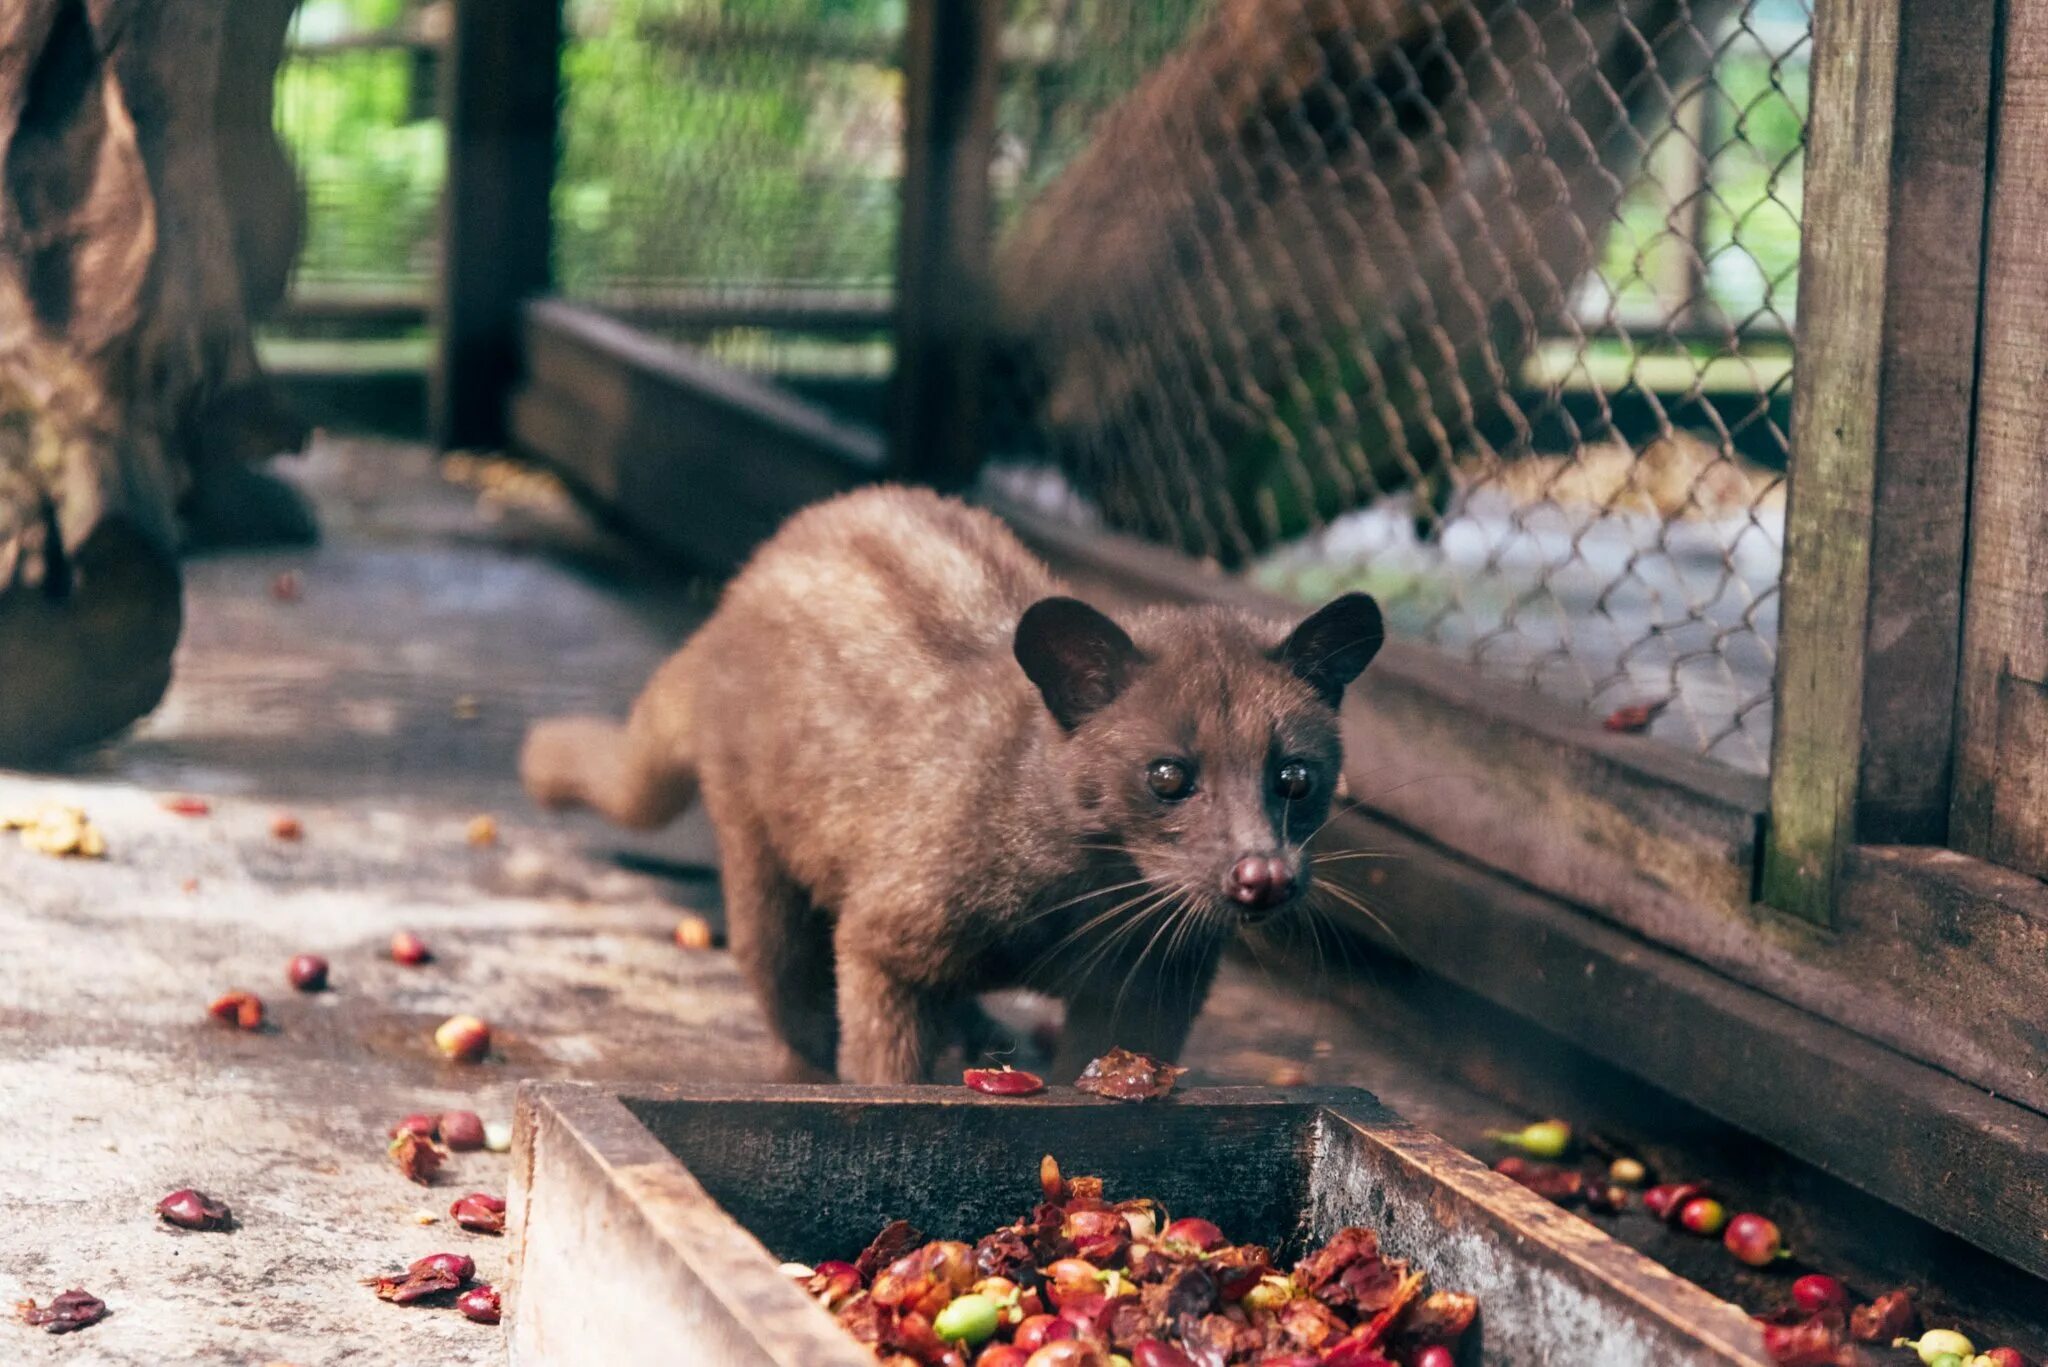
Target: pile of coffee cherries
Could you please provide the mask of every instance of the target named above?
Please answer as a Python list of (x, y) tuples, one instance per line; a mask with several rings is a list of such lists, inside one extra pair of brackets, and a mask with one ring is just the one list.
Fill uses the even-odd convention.
[[(1980, 1353), (1970, 1339), (1954, 1329), (1932, 1329), (1912, 1338), (1922, 1321), (1910, 1289), (1896, 1289), (1859, 1305), (1841, 1281), (1823, 1273), (1807, 1273), (1790, 1282), (1788, 1303), (1757, 1318), (1767, 1353), (1779, 1367), (1867, 1367), (1877, 1361), (1899, 1361), (1898, 1353), (1883, 1357), (1884, 1347), (1912, 1350), (1926, 1367), (2032, 1367), (2018, 1350), (2002, 1345)], [(1488, 1138), (1519, 1153), (1496, 1162), (1495, 1170), (1556, 1203), (1613, 1214), (1629, 1207), (1632, 1192), (1649, 1177), (1640, 1160), (1613, 1154), (1604, 1171), (1570, 1163), (1585, 1147), (1566, 1121), (1550, 1118), (1513, 1131), (1491, 1131)], [(1639, 1196), (1648, 1215), (1698, 1237), (1719, 1239), (1731, 1256), (1759, 1270), (1785, 1264), (1792, 1258), (1777, 1225), (1759, 1213), (1730, 1214), (1703, 1180), (1652, 1185)]]
[(1424, 1275), (1382, 1253), (1373, 1230), (1347, 1227), (1283, 1273), (1264, 1247), (1231, 1243), (1216, 1225), (1202, 1218), (1173, 1218), (1153, 1199), (1107, 1201), (1099, 1177), (1066, 1178), (1050, 1155), (1041, 1164), (1042, 1201), (1028, 1216), (969, 1243), (926, 1240), (905, 1221), (891, 1222), (856, 1260), (787, 1270), (887, 1367), (1217, 1367), (1258, 1363), (1268, 1367), (1453, 1367), (1455, 1349), (1479, 1310), (1473, 1296), (1426, 1289)]

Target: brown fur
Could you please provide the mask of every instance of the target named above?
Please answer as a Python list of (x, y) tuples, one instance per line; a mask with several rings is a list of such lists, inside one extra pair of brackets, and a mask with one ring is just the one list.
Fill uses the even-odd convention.
[[(1343, 598), (1287, 637), (1239, 614), (1209, 609), (1151, 609), (1117, 626), (1074, 602), (995, 517), (926, 492), (883, 487), (845, 496), (798, 514), (737, 575), (703, 629), (653, 676), (624, 727), (583, 718), (540, 723), (529, 737), (521, 766), (529, 791), (545, 804), (585, 803), (630, 826), (660, 825), (700, 793), (718, 836), (732, 946), (783, 1045), (789, 1074), (877, 1083), (923, 1080), (954, 1013), (977, 992), (1024, 984), (1066, 998), (1069, 1016), (1057, 1072), (1068, 1074), (1112, 1042), (1170, 1057), (1179, 1051), (1228, 937), (1247, 913), (1225, 891), (1234, 861), (1251, 852), (1303, 869), (1303, 842), (1325, 820), (1340, 761), (1335, 702), (1378, 645), (1379, 615), (1367, 598)], [(1164, 802), (1147, 783), (1147, 767), (1164, 756), (1191, 759), (1198, 786), (1184, 801)], [(1290, 804), (1276, 796), (1274, 776), (1283, 757), (1314, 767), (1314, 793)]]

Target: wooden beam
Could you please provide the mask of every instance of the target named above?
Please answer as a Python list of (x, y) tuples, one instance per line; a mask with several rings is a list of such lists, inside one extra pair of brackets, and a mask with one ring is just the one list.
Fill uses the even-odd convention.
[(1635, 938), (1599, 920), (1456, 860), (1393, 828), (1352, 814), (1331, 822), (1331, 847), (1371, 849), (1383, 858), (1334, 865), (1378, 920), (1332, 909), (1351, 928), (1606, 1060), (1949, 1232), (2039, 1275), (2048, 1275), (2048, 1234), (2037, 1214), (2048, 1201), (2048, 1118)]
[(1971, 403), (1994, 14), (1993, 0), (1931, 8), (1887, 0), (1822, 5), (1816, 19), (1802, 258), (1798, 379), (1793, 418), (1794, 463), (1786, 532), (1771, 806), (1761, 892), (1768, 905), (1824, 925), (1846, 850), (1857, 840), (1938, 843), (1945, 834), (1961, 593)]
[(898, 324), (891, 462), (897, 474), (943, 487), (966, 487), (982, 462), (982, 397), (987, 347), (987, 304), (991, 294), (992, 210), (989, 169), (993, 157), (999, 38), (1004, 8), (997, 0), (911, 0), (905, 54), (905, 161), (898, 249)]
[(507, 406), (518, 375), (520, 304), (547, 289), (551, 279), (551, 198), (556, 157), (562, 0), (455, 0), (444, 95), (448, 148), (443, 204), (441, 288), (438, 315), (438, 359), (433, 378), (431, 436), (443, 448), (500, 445), (507, 433)]
[(559, 300), (542, 300), (527, 306), (527, 378), (513, 406), (514, 439), (520, 448), (547, 461), (620, 520), (698, 568), (729, 572), (796, 509), (879, 476), (883, 463), (881, 444), (871, 433), (848, 425), (771, 385), (635, 330), (594, 310)]
[(2041, 205), (2048, 200), (2048, 13), (2036, 4), (2007, 5), (1985, 272), (1985, 306), (1976, 435), (1953, 833), (1957, 846), (2040, 877), (2048, 877), (2048, 462), (2048, 395), (2042, 390), (2048, 355), (2041, 319), (2048, 310), (2048, 240), (2040, 228)]

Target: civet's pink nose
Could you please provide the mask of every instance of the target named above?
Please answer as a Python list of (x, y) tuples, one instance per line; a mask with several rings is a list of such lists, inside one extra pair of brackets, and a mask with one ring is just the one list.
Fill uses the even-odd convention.
[(1247, 854), (1232, 867), (1228, 889), (1233, 899), (1250, 908), (1263, 909), (1275, 906), (1287, 900), (1293, 893), (1293, 877), (1285, 863), (1279, 858)]

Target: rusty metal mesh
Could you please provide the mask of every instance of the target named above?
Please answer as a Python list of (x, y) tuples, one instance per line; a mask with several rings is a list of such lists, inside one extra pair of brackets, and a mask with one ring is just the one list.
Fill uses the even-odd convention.
[(1050, 130), (1023, 163), (999, 256), (999, 326), (1012, 379), (1000, 429), (1010, 484), (1311, 600), (1359, 586), (1379, 595), (1397, 629), (1486, 669), (1607, 712), (1647, 703), (1655, 733), (1747, 769), (1767, 763), (1810, 15), (1799, 0), (1226, 0), (1138, 6), (1023, 0), (1012, 25), (1088, 75), (1041, 97), (1027, 128)]

